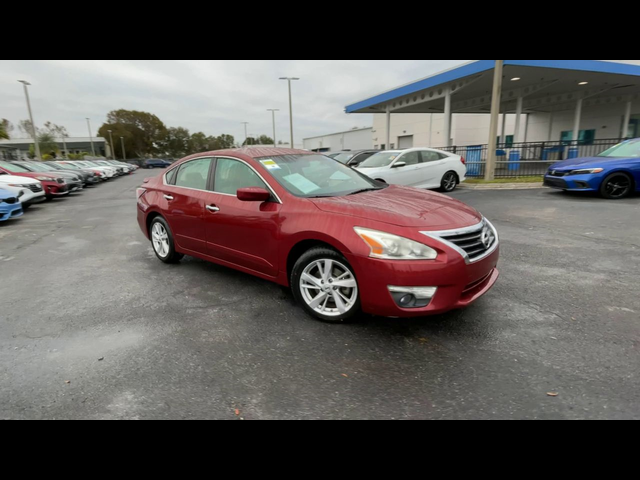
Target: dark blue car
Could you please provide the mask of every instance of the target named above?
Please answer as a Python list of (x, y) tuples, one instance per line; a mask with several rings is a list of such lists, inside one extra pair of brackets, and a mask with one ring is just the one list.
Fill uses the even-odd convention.
[(144, 162), (143, 167), (144, 168), (148, 169), (157, 168), (166, 168), (172, 165), (171, 162), (165, 161), (167, 160), (157, 159), (149, 159)]
[(596, 157), (567, 160), (553, 165), (545, 176), (545, 186), (570, 191), (597, 192), (606, 199), (622, 199), (640, 190), (640, 139), (632, 139), (624, 142), (602, 153)]

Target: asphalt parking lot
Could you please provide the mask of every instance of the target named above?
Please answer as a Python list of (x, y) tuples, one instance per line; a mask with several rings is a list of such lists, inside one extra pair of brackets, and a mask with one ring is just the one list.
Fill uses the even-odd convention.
[(501, 279), (493, 291), (469, 309), (431, 318), (404, 320), (364, 317), (354, 324), (336, 326), (315, 322), (294, 304), (291, 294), (277, 285), (189, 257), (174, 267), (158, 262), (135, 220), (135, 189), (150, 172), (143, 171), (49, 204), (34, 207), (21, 219), (0, 226), (0, 419), (487, 419), (640, 419), (640, 197), (614, 202), (541, 189), (521, 191), (457, 191), (454, 196), (481, 210), (500, 229), (502, 245)]

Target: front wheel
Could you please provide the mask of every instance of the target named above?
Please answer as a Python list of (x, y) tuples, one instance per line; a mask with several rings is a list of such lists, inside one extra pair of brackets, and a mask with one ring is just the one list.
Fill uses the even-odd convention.
[(616, 200), (625, 198), (631, 194), (633, 182), (630, 176), (624, 173), (614, 173), (607, 177), (603, 182), (600, 189), (600, 193), (604, 198)]
[(447, 172), (444, 176), (441, 182), (441, 190), (445, 192), (453, 192), (456, 188), (458, 184), (458, 178), (456, 172)]
[(175, 245), (172, 233), (168, 224), (164, 218), (160, 217), (156, 217), (152, 222), (150, 228), (150, 235), (153, 248), (156, 255), (162, 262), (169, 264), (180, 262), (179, 261), (185, 256), (175, 251)]
[(295, 298), (309, 314), (322, 321), (330, 323), (343, 323), (353, 318), (360, 311), (360, 303), (358, 285), (354, 272), (344, 257), (337, 252), (328, 248), (313, 248), (301, 256), (294, 266), (291, 279), (291, 287)]

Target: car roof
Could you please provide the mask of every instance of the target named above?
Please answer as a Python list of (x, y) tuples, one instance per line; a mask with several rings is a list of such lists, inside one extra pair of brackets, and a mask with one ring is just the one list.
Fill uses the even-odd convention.
[(242, 157), (253, 159), (293, 155), (322, 155), (315, 152), (305, 150), (269, 147), (245, 147), (241, 148), (220, 150), (195, 154), (185, 158), (185, 160), (207, 156), (217, 157), (215, 156), (237, 157), (235, 158)]

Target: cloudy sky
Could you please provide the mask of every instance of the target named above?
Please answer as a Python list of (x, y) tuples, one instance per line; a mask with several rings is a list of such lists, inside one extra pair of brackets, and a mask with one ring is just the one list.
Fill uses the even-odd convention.
[(296, 144), (303, 138), (372, 124), (371, 115), (345, 115), (345, 106), (373, 95), (463, 63), (468, 60), (213, 60), (191, 61), (113, 61), (91, 60), (32, 61), (0, 60), (0, 118), (7, 118), (16, 125), (19, 120), (28, 118), (22, 87), (16, 80), (23, 79), (31, 82), (30, 92), (36, 125), (41, 125), (47, 121), (66, 126), (72, 136), (87, 136), (86, 117), (90, 117), (95, 132), (102, 124), (108, 112), (115, 109), (141, 110), (155, 114), (168, 126), (182, 126), (193, 132), (201, 131), (209, 135), (230, 134), (241, 140), (245, 136), (242, 122), (249, 122), (248, 134), (272, 134), (271, 115), (266, 109), (277, 108), (278, 139), (288, 140), (288, 97), (286, 83), (277, 79), (284, 76), (301, 77), (300, 81), (294, 83), (294, 112)]

